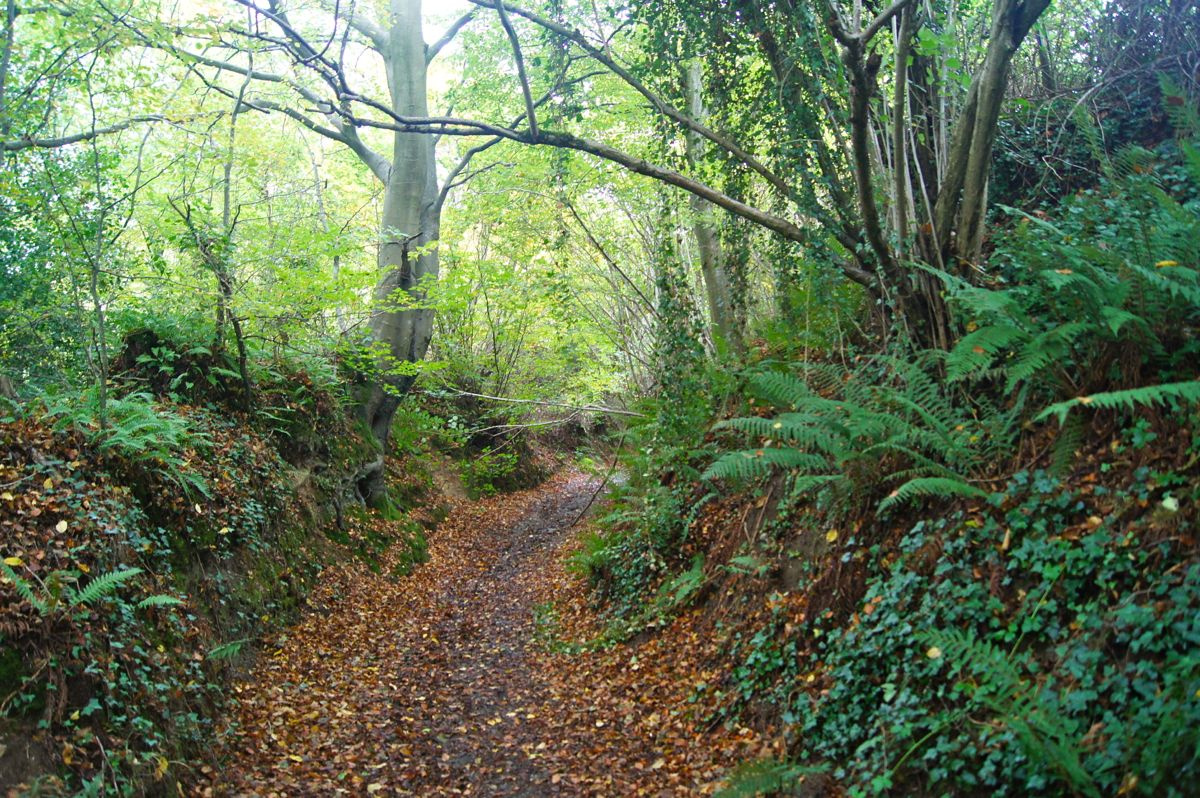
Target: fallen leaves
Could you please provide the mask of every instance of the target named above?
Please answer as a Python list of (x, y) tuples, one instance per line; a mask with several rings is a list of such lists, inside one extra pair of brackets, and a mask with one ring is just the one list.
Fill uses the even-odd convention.
[(461, 505), (430, 536), (430, 562), (400, 580), (390, 578), (386, 554), (379, 575), (354, 564), (329, 570), (310, 603), (327, 611), (308, 615), (235, 691), (240, 704), (227, 741), (230, 767), (210, 772), (195, 793), (219, 795), (322, 794), (455, 795), (690, 795), (710, 793), (725, 768), (758, 752), (763, 742), (750, 729), (711, 729), (693, 689), (713, 649), (713, 641), (695, 631), (696, 615), (688, 612), (655, 636), (632, 645), (571, 655), (544, 650), (535, 642), (533, 608), (557, 601), (563, 635), (585, 635), (599, 625), (582, 584), (562, 568), (572, 540), (566, 528), (589, 499), (595, 484), (578, 474), (561, 474), (539, 489)]

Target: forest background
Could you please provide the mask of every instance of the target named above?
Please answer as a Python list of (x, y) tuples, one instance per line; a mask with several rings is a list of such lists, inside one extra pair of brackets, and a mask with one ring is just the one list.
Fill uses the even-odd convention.
[[(19, 731), (36, 722), (58, 736), (52, 763), (96, 790), (153, 782), (206, 739), (228, 657), (296, 612), (320, 565), (313, 529), (368, 560), (393, 543), (421, 558), (424, 530), (406, 517), (429, 478), (422, 463), (447, 456), (475, 496), (536, 482), (547, 448), (593, 462), (615, 457), (627, 479), (575, 563), (613, 613), (613, 645), (665, 613), (701, 601), (729, 579), (765, 607), (727, 647), (729, 715), (764, 706), (803, 733), (786, 759), (753, 775), (783, 783), (822, 767), (850, 790), (1024, 789), (1095, 794), (1182, 789), (1196, 758), (1200, 576), (1195, 557), (1200, 271), (1200, 9), (1185, 0), (900, 0), (890, 5), (856, 2), (466, 3), (226, 2), (6, 2), (0, 64), (0, 394), (3, 404), (4, 712)], [(735, 547), (708, 523), (732, 503), (765, 508)], [(782, 586), (801, 599), (789, 609), (766, 600)], [(905, 718), (881, 731), (880, 698)]]

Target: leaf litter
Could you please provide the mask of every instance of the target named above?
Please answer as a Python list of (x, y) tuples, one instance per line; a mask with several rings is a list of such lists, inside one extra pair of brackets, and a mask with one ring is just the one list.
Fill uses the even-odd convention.
[(355, 563), (327, 569), (306, 617), (269, 646), (252, 672), (233, 688), (238, 701), (214, 765), (201, 767), (191, 791), (196, 795), (677, 796), (709, 794), (719, 786), (722, 773), (741, 760), (781, 752), (782, 741), (748, 728), (716, 724), (704, 685), (718, 678), (717, 646), (696, 611), (687, 611), (656, 633), (607, 649), (569, 653), (538, 642), (534, 609), (553, 605), (562, 635), (583, 640), (603, 625), (590, 603), (587, 586), (562, 566), (576, 544), (573, 524), (598, 487), (595, 479), (565, 470), (535, 489), (457, 505), (430, 537), (430, 561), (402, 579), (389, 578), (388, 554), (378, 575)]

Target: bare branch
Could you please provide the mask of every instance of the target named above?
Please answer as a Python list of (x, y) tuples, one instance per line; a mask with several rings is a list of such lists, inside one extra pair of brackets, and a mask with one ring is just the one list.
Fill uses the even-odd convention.
[(35, 138), (28, 136), (9, 141), (0, 142), (0, 151), (11, 152), (34, 148), (51, 149), (85, 141), (89, 141), (101, 136), (122, 131), (136, 124), (165, 121), (166, 117), (159, 115), (146, 115), (133, 117), (105, 127), (91, 129), (87, 131), (55, 138)]
[(463, 28), (473, 20), (476, 14), (476, 10), (472, 9), (454, 22), (446, 32), (436, 41), (432, 44), (426, 47), (426, 64), (431, 63), (445, 46), (449, 44)]
[(495, 0), (495, 5), (502, 25), (510, 41), (526, 108), (526, 114), (528, 121), (531, 137), (536, 141), (538, 134), (538, 129), (530, 85), (518, 36), (505, 9), (503, 0)]

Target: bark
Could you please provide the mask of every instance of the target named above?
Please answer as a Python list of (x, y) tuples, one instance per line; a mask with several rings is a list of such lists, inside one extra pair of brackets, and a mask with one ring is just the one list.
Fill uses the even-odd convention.
[[(393, 132), (393, 159), (385, 184), (378, 261), (381, 276), (374, 292), (375, 307), (368, 323), (373, 343), (379, 348), (376, 374), (363, 407), (363, 418), (385, 453), (392, 421), (400, 399), (416, 380), (410, 365), (423, 361), (432, 335), (433, 311), (423, 306), (425, 296), (423, 281), (437, 278), (438, 268), (437, 242), (440, 224), (433, 137), (418, 132)], [(423, 117), (428, 116), (425, 45), (422, 34), (420, 0), (391, 0), (391, 24), (384, 53), (392, 110), (399, 116)], [(366, 472), (359, 486), (370, 505), (386, 501), (382, 463)]]
[[(740, 327), (734, 311), (725, 258), (715, 221), (713, 204), (694, 194), (689, 194), (689, 203), (692, 214), (692, 230), (696, 241), (710, 314), (712, 336), (719, 350), (724, 346), (739, 354), (743, 351)], [(708, 123), (702, 95), (702, 74), (700, 60), (692, 60), (683, 69), (683, 79), (689, 115), (702, 125)], [(697, 170), (705, 154), (705, 138), (689, 128), (686, 138), (686, 157), (693, 171)]]

